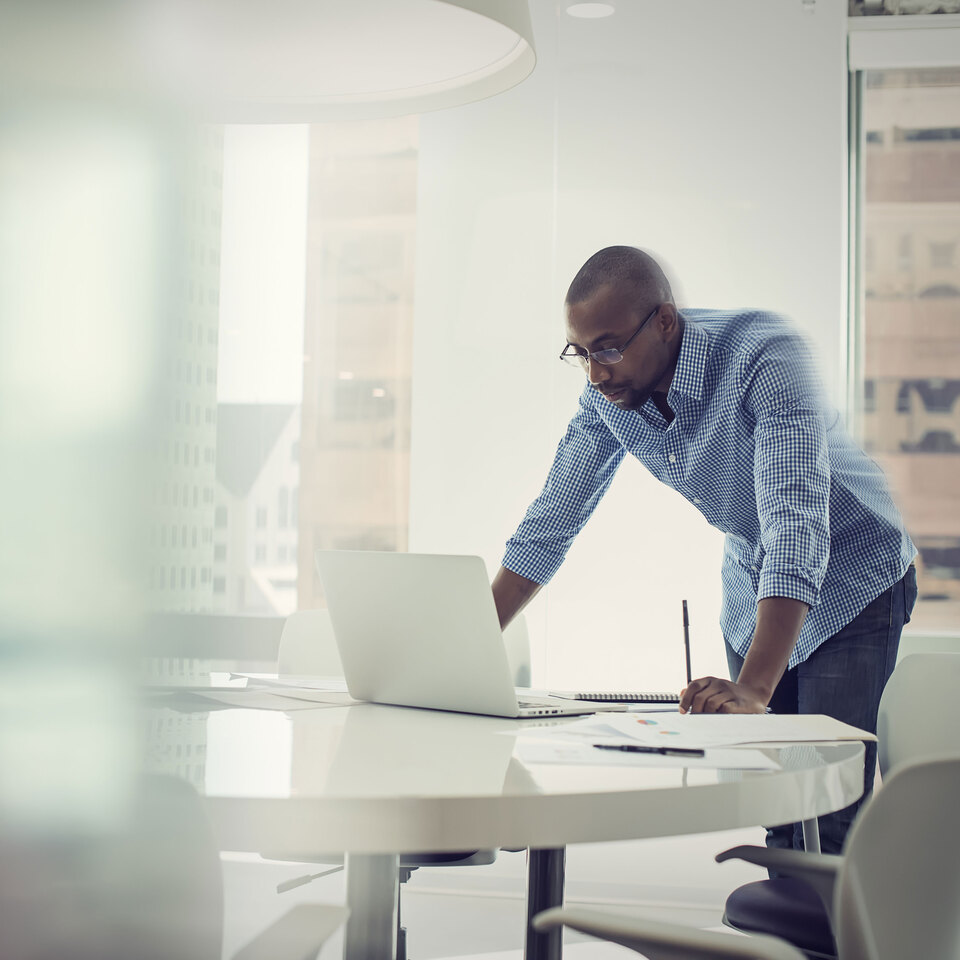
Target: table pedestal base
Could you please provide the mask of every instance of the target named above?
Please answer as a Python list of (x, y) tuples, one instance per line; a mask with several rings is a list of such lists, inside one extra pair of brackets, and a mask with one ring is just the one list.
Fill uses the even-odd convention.
[(398, 929), (399, 859), (397, 854), (379, 855), (347, 854), (345, 858), (347, 889), (347, 902), (351, 911), (344, 933), (343, 960), (395, 960)]
[(526, 960), (560, 960), (562, 953), (562, 929), (558, 927), (545, 933), (534, 931), (532, 924), (533, 918), (540, 912), (555, 906), (562, 906), (564, 886), (565, 847), (542, 849), (528, 849), (527, 923), (524, 955)]

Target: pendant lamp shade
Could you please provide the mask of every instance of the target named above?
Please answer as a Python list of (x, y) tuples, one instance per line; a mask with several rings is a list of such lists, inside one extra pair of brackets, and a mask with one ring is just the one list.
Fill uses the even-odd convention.
[(521, 82), (532, 70), (536, 60), (527, 0), (83, 0), (6, 0), (0, 6), (0, 82), (9, 95), (60, 95), (140, 101), (187, 111), (204, 119), (231, 123), (308, 122), (393, 116), (454, 106), (495, 95)]

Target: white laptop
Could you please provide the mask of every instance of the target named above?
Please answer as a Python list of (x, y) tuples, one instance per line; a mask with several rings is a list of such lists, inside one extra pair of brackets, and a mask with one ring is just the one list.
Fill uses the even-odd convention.
[(317, 551), (316, 558), (349, 693), (355, 700), (513, 718), (595, 713), (597, 705), (549, 697), (518, 697), (511, 674), (485, 565), (480, 557), (363, 551)]

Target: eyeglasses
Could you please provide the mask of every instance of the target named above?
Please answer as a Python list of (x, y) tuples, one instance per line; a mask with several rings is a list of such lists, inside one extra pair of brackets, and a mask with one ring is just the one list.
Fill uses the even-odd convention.
[(568, 343), (559, 356), (563, 360), (573, 365), (579, 365), (582, 369), (587, 370), (591, 359), (600, 364), (609, 365), (620, 362), (623, 358), (623, 353), (645, 326), (659, 311), (662, 304), (658, 304), (623, 345), (619, 348), (609, 348), (589, 353)]

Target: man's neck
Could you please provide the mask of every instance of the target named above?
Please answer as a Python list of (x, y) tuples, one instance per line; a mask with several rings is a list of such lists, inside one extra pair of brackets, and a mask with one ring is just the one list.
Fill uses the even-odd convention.
[(651, 396), (652, 401), (666, 420), (668, 424), (674, 420), (675, 416), (674, 412), (667, 403), (667, 394), (659, 391), (654, 391)]
[(667, 392), (675, 374), (683, 339), (685, 324), (683, 318), (679, 316), (679, 331), (670, 369), (668, 375), (662, 380), (660, 385), (666, 388), (662, 390), (656, 390), (652, 393), (651, 398), (657, 408), (669, 424), (674, 420), (675, 414), (667, 403)]

